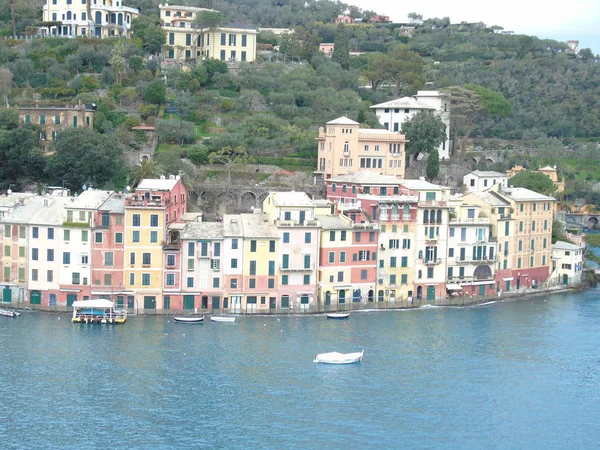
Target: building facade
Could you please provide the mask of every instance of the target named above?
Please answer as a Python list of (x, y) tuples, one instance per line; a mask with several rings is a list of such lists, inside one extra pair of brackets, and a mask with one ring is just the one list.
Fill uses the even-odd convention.
[(562, 241), (557, 241), (552, 247), (552, 257), (554, 269), (550, 278), (551, 282), (558, 284), (569, 285), (575, 285), (582, 282), (583, 268), (583, 257), (584, 249), (577, 245)]
[(404, 164), (406, 139), (402, 134), (376, 129), (362, 129), (357, 122), (343, 116), (326, 124), (326, 128), (320, 128), (317, 139), (318, 151), (318, 165), (315, 173), (317, 177), (325, 180), (363, 170), (367, 170), (386, 175), (393, 175), (400, 179), (404, 178), (405, 169)]
[(482, 171), (476, 170), (471, 172), (463, 177), (463, 185), (467, 191), (481, 192), (486, 190), (496, 184), (506, 187), (508, 186), (508, 176), (502, 173), (493, 171)]
[(390, 131), (396, 132), (400, 132), (402, 127), (402, 123), (411, 118), (416, 114), (420, 112), (430, 112), (438, 115), (446, 126), (446, 138), (438, 148), (439, 156), (441, 160), (450, 158), (450, 96), (437, 91), (418, 91), (414, 97), (405, 97), (379, 104), (371, 106), (382, 125)]
[(161, 24), (167, 35), (167, 42), (163, 49), (163, 57), (168, 61), (197, 61), (205, 59), (217, 59), (228, 62), (232, 61), (251, 62), (256, 60), (256, 38), (257, 30), (251, 27), (231, 26), (220, 26), (216, 28), (201, 28), (194, 24), (197, 15), (204, 11), (215, 11), (202, 8), (164, 4), (159, 6)]
[(73, 37), (104, 38), (116, 36), (129, 38), (132, 36), (131, 27), (132, 21), (139, 16), (139, 9), (124, 6), (122, 0), (46, 0), (42, 12), (43, 22), (60, 22), (60, 25), (55, 25), (45, 28), (41, 28), (42, 33), (48, 32), (50, 36)]

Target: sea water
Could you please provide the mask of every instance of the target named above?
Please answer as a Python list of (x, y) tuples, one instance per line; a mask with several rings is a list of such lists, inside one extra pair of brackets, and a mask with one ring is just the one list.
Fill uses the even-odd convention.
[[(437, 308), (353, 313), (348, 320), (329, 320), (324, 316), (241, 316), (233, 323), (180, 324), (167, 317), (130, 317), (125, 325), (90, 325), (70, 323), (69, 316), (26, 311), (18, 319), (0, 318), (0, 447), (6, 449), (80, 449), (105, 448), (152, 449), (190, 448), (249, 449), (398, 449), (445, 448), (583, 449), (600, 447), (600, 291), (593, 289), (581, 293), (547, 296), (466, 308)], [(339, 367), (312, 363), (316, 352), (356, 352), (366, 349), (362, 363)]]

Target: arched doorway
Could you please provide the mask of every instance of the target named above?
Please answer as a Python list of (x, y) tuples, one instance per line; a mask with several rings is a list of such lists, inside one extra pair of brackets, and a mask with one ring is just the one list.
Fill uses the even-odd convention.
[(204, 309), (208, 309), (208, 296), (204, 295), (201, 299), (201, 308)]
[(587, 227), (590, 229), (596, 229), (596, 228), (598, 224), (598, 219), (599, 218), (591, 216), (593, 217), (589, 217)]
[(435, 292), (435, 286), (428, 286), (427, 289), (427, 300), (435, 300), (436, 295)]
[(345, 290), (340, 290), (338, 294), (338, 303), (342, 304), (345, 303)]
[(373, 291), (372, 289), (368, 291), (368, 300), (369, 302), (373, 302), (374, 300), (374, 289)]
[(328, 290), (325, 294), (325, 305), (330, 305), (331, 303), (331, 292), (329, 291)]
[(486, 265), (478, 265), (474, 272), (474, 277), (479, 280), (487, 279), (491, 279), (492, 277), (492, 272), (490, 267)]
[(417, 289), (417, 299), (422, 299), (423, 293), (423, 288), (422, 286), (418, 286)]
[(353, 292), (353, 302), (360, 302), (361, 300), (361, 290), (359, 289), (355, 289)]
[(383, 290), (379, 290), (378, 293), (378, 300), (379, 302), (383, 302), (384, 300), (384, 292)]

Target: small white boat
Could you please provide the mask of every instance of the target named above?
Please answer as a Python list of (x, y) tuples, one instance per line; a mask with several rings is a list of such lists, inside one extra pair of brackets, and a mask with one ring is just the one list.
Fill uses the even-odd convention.
[(16, 317), (20, 316), (20, 313), (15, 311), (3, 309), (0, 309), (0, 316), (11, 317)]
[(362, 360), (364, 352), (364, 348), (361, 352), (349, 353), (343, 354), (345, 353), (331, 352), (327, 353), (317, 354), (313, 362), (317, 363), (332, 364), (350, 364), (358, 362)]
[(326, 316), (331, 319), (345, 319), (349, 317), (350, 313), (327, 313)]
[(235, 317), (219, 316), (211, 316), (210, 319), (211, 321), (216, 322), (232, 323), (235, 322)]
[(108, 299), (92, 299), (90, 300), (84, 300), (76, 301), (72, 304), (73, 310), (72, 322), (77, 323), (115, 324), (121, 324), (126, 322), (127, 318), (127, 309), (115, 309), (114, 302)]
[(176, 322), (185, 323), (203, 323), (204, 319), (204, 316), (198, 317), (185, 316), (182, 316), (178, 317), (174, 317), (174, 321)]

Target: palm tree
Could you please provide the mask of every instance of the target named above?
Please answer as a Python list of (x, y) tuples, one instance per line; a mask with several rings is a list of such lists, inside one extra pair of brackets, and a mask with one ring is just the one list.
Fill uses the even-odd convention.
[(144, 179), (149, 179), (158, 178), (160, 174), (161, 168), (154, 160), (150, 159), (145, 159), (131, 169), (129, 173), (129, 184), (132, 190)]

